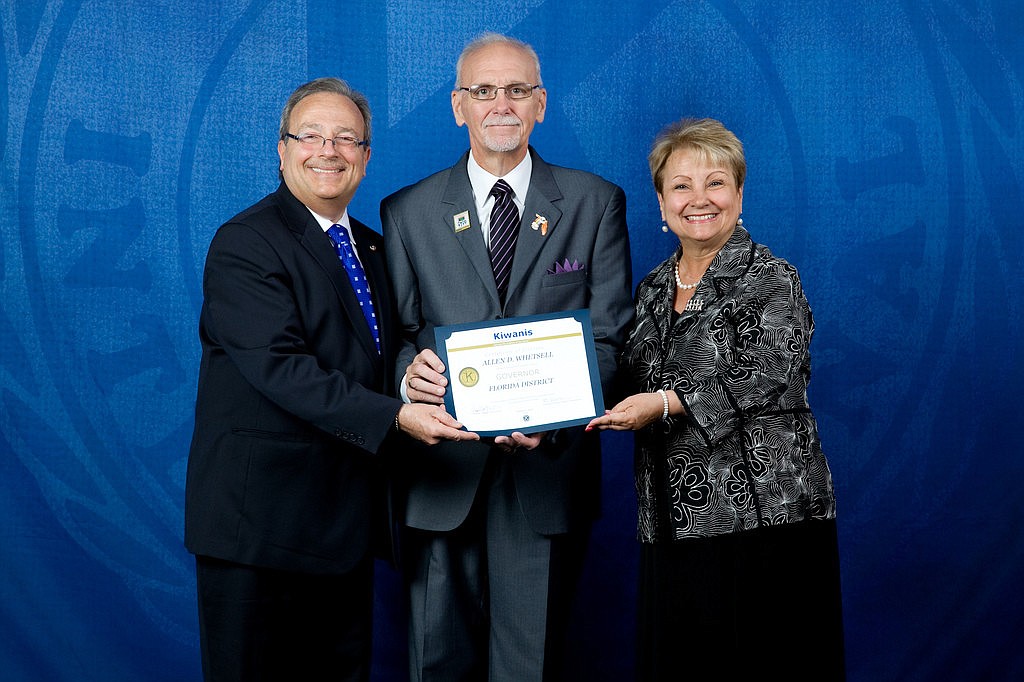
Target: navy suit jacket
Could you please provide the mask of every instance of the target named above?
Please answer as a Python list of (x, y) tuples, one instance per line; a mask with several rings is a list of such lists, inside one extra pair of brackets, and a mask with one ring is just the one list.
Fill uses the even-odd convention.
[[(468, 151), (456, 164), (390, 196), (381, 203), (381, 218), (402, 329), (402, 341), (396, 366), (396, 381), (400, 383), (407, 365), (421, 348), (435, 348), (434, 327), (583, 308), (590, 308), (602, 383), (611, 386), (626, 327), (632, 318), (631, 265), (625, 214), (625, 196), (620, 188), (590, 173), (548, 165), (531, 149), (533, 167), (504, 307), (500, 303), (467, 172)], [(600, 456), (598, 433), (585, 434), (580, 427), (561, 431), (533, 452), (516, 454), (513, 471), (520, 503), (533, 531), (544, 534), (563, 533), (592, 520), (599, 510)], [(429, 448), (411, 446), (400, 467), (404, 477), (406, 525), (434, 531), (453, 530), (468, 514), (490, 450), (487, 442), (445, 442)], [(580, 262), (582, 269), (555, 274), (555, 263)], [(468, 213), (470, 228), (456, 230), (457, 215)], [(547, 219), (547, 234), (530, 226), (539, 216)]]
[(402, 403), (389, 394), (397, 336), (381, 236), (359, 222), (351, 220), (359, 254), (372, 287), (383, 347), (379, 355), (351, 285), (327, 236), (305, 206), (282, 184), (278, 190), (222, 225), (211, 242), (203, 278), (204, 299), (199, 328), (202, 351), (194, 431), (187, 471), (185, 541), (190, 552), (250, 565), (316, 573), (342, 573), (367, 555), (377, 486), (378, 452)]

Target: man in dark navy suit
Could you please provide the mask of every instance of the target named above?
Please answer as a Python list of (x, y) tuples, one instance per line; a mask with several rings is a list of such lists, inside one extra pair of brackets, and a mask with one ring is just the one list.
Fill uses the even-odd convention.
[(425, 443), (477, 438), (436, 405), (410, 405), (388, 395), (398, 342), (381, 236), (348, 215), (347, 207), (363, 178), (370, 155), (370, 111), (366, 98), (338, 79), (324, 77), (297, 88), (283, 108), (278, 146), (282, 183), (276, 191), (222, 225), (211, 242), (203, 280), (204, 299), (199, 328), (203, 351), (186, 488), (185, 544), (196, 557), (203, 672), (207, 680), (368, 680), (372, 613), (372, 533), (378, 501), (381, 447), (400, 430)]

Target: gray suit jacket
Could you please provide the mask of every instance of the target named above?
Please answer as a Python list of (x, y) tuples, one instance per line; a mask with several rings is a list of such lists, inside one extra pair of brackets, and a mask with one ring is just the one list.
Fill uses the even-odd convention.
[[(625, 196), (620, 188), (592, 174), (546, 164), (531, 147), (533, 168), (504, 308), (500, 304), (467, 173), (468, 151), (456, 164), (390, 196), (380, 204), (388, 263), (398, 304), (402, 341), (396, 366), (396, 381), (400, 384), (406, 368), (420, 348), (434, 348), (434, 328), (438, 326), (585, 308), (590, 308), (601, 378), (606, 391), (611, 384), (626, 328), (632, 317), (630, 256), (625, 215)], [(515, 455), (514, 474), (520, 503), (533, 530), (545, 534), (563, 533), (594, 518), (599, 510), (600, 456), (598, 434), (586, 434), (579, 428), (564, 429), (533, 452)], [(412, 445), (401, 462), (406, 505), (405, 522), (412, 527), (443, 532), (458, 527), (469, 513), (490, 447), (487, 442), (461, 442), (428, 447)], [(555, 274), (555, 263), (582, 263), (582, 269)], [(548, 219), (547, 235), (530, 227), (538, 215)], [(470, 228), (455, 231), (456, 216), (468, 212)]]

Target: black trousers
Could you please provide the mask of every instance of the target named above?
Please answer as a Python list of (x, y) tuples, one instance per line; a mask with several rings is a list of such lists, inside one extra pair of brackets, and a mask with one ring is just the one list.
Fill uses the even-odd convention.
[(207, 682), (275, 682), (328, 679), (340, 681), (364, 682), (369, 680), (372, 627), (373, 587), (372, 559), (367, 558), (351, 571), (342, 575), (314, 575), (249, 566), (202, 556), (196, 556), (197, 583), (203, 675)]
[(644, 682), (719, 679), (782, 679), (794, 682), (838, 682), (845, 679), (839, 559), (835, 520), (813, 520), (711, 537), (642, 545), (639, 597), (637, 679)]

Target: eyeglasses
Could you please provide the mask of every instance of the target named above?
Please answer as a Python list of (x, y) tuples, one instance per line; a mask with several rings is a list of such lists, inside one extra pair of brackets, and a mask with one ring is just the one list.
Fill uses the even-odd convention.
[(457, 90), (468, 92), (471, 98), (478, 100), (492, 100), (496, 98), (499, 90), (504, 90), (507, 97), (512, 100), (519, 100), (526, 99), (531, 97), (534, 89), (542, 87), (540, 84), (532, 85), (525, 83), (514, 83), (506, 86), (500, 87), (488, 84), (482, 84), (472, 85), (468, 87), (458, 87)]
[(368, 145), (367, 140), (359, 140), (351, 136), (339, 136), (331, 138), (326, 138), (321, 135), (313, 133), (307, 133), (299, 136), (286, 132), (284, 136), (295, 140), (308, 149), (323, 149), (328, 141), (332, 142), (333, 146), (335, 150), (344, 149), (352, 149), (358, 147), (364, 147)]

